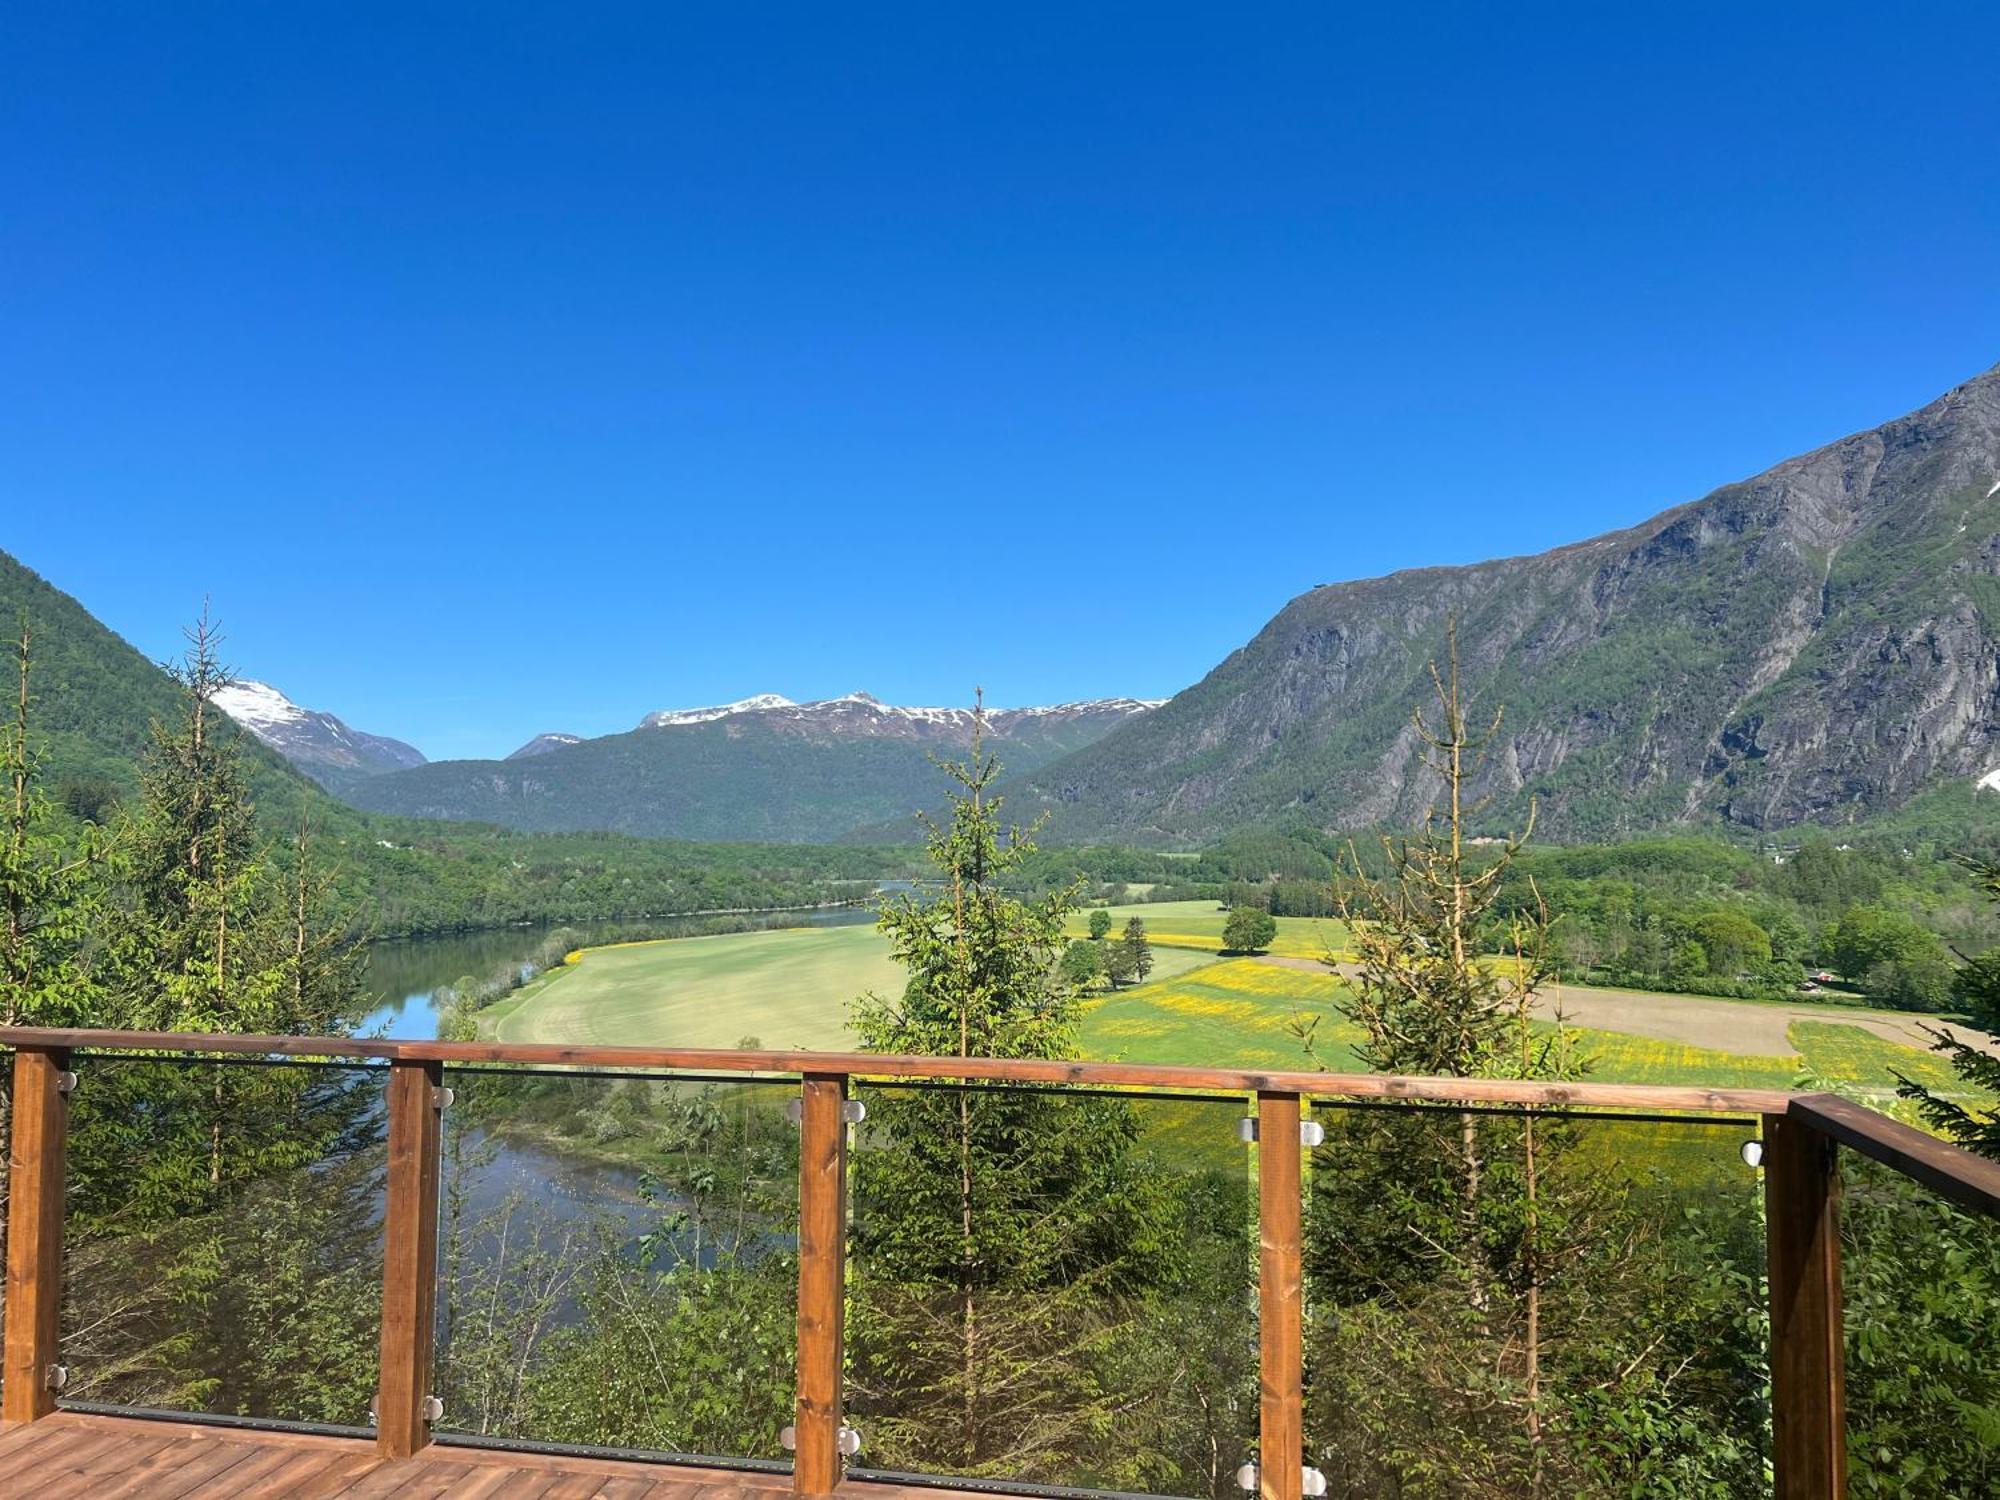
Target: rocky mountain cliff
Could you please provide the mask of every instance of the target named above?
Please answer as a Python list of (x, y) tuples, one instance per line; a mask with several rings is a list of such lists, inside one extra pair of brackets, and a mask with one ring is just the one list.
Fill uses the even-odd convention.
[(1519, 826), (1532, 796), (1545, 834), (1576, 839), (1714, 819), (1766, 829), (1806, 821), (1835, 824), (1894, 807), (1939, 781), (1978, 781), (2000, 764), (2000, 366), (1906, 417), (1835, 443), (1631, 528), (1534, 556), (1320, 587), (1294, 600), (1252, 641), (1164, 707), (1023, 780), (1028, 795), (1058, 809), (1056, 835), (1184, 842), (1248, 824), (1299, 821), (1337, 830), (1420, 818), (1437, 789), (1418, 761), (1410, 714), (1430, 698), (1427, 664), (1443, 652), (1446, 620), (1457, 617), (1465, 677), (1484, 713), (1504, 704), (1505, 721), (1482, 778), (1492, 826)]

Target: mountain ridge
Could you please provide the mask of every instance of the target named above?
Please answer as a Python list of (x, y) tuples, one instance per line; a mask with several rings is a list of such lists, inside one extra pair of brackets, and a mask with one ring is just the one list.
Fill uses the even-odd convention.
[(1437, 784), (1418, 764), (1410, 715), (1429, 695), (1428, 663), (1443, 655), (1445, 620), (1457, 619), (1467, 683), (1477, 706), (1507, 705), (1508, 720), (1478, 786), (1497, 824), (1520, 825), (1532, 798), (1550, 835), (1591, 838), (1710, 820), (1762, 829), (1802, 822), (1842, 823), (1904, 802), (1941, 778), (1977, 778), (2000, 764), (2000, 660), (2000, 365), (1904, 417), (1836, 440), (1636, 524), (1536, 554), (1322, 586), (1290, 600), (1254, 638), (1160, 710), (1016, 782), (1019, 791), (1057, 814), (1057, 837), (1179, 842), (1250, 824), (1298, 820), (1326, 830), (1406, 823), (1423, 815)]
[[(491, 822), (525, 831), (604, 830), (650, 837), (797, 842), (834, 842), (859, 827), (903, 821), (937, 801), (940, 778), (932, 757), (962, 755), (971, 742), (974, 711), (969, 708), (905, 708), (857, 693), (811, 703), (771, 702), (776, 694), (703, 709), (659, 711), (633, 730), (565, 745), (532, 741), (506, 760), (445, 761), (369, 778), (344, 789), (349, 803), (364, 810), (416, 817)], [(1030, 770), (1090, 742), (1151, 706), (1140, 699), (1118, 698), (985, 713), (989, 744), (1013, 764)]]
[(412, 745), (394, 738), (358, 730), (328, 712), (303, 708), (271, 685), (256, 679), (238, 678), (216, 693), (214, 702), (231, 720), (281, 755), (297, 769), (332, 791), (368, 775), (426, 764), (426, 757)]

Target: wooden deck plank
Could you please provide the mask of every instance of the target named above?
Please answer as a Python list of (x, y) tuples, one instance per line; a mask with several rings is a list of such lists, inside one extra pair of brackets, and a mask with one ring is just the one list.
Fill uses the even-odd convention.
[(468, 1465), (467, 1477), (449, 1492), (449, 1500), (490, 1500), (518, 1471), (494, 1465)]
[(32, 1444), (22, 1443), (0, 1454), (0, 1479), (17, 1483), (32, 1480), (38, 1483), (45, 1474), (65, 1463), (70, 1455), (86, 1449), (101, 1436), (88, 1431), (59, 1425), (55, 1418), (47, 1418), (35, 1425), (47, 1429), (34, 1435), (39, 1439)]
[(246, 1444), (252, 1451), (252, 1456), (229, 1468), (198, 1483), (184, 1494), (183, 1500), (233, 1500), (241, 1494), (246, 1486), (254, 1484), (283, 1466), (292, 1455), (288, 1450), (278, 1447), (264, 1447)]
[(238, 1496), (238, 1500), (288, 1500), (333, 1470), (356, 1463), (363, 1455), (321, 1450), (282, 1450), (286, 1455), (281, 1465), (252, 1484)]
[(604, 1481), (604, 1476), (581, 1474), (568, 1474), (558, 1478), (552, 1486), (542, 1492), (538, 1500), (590, 1500), (601, 1491)]
[(671, 1491), (664, 1485), (646, 1477), (608, 1477), (598, 1491), (595, 1500), (666, 1500)]
[(491, 1492), (493, 1500), (537, 1500), (555, 1483), (557, 1476), (549, 1473), (523, 1469), (515, 1471), (505, 1483)]
[(146, 1500), (181, 1500), (204, 1482), (253, 1457), (257, 1451), (248, 1444), (208, 1438), (170, 1444), (139, 1465), (122, 1470), (120, 1477), (99, 1492), (104, 1500), (128, 1500), (132, 1497), (142, 1497)]
[(73, 1497), (94, 1497), (109, 1478), (147, 1461), (177, 1440), (162, 1438), (141, 1441), (114, 1434), (97, 1434), (95, 1451), (71, 1450), (55, 1462), (45, 1476), (37, 1479), (34, 1490), (35, 1500), (69, 1500)]
[[(383, 1460), (367, 1438), (208, 1425), (195, 1421), (59, 1411), (34, 1423), (0, 1430), (0, 1496), (24, 1495), (36, 1500), (777, 1500), (789, 1488), (788, 1475), (621, 1459), (458, 1446), (430, 1448), (408, 1459)], [(917, 1491), (890, 1483), (851, 1481), (841, 1487), (856, 1500), (994, 1500), (947, 1489)]]
[(0, 1473), (7, 1473), (17, 1457), (30, 1449), (50, 1442), (64, 1435), (71, 1430), (62, 1418), (49, 1418), (33, 1423), (9, 1423), (0, 1435)]
[(465, 1464), (438, 1460), (427, 1453), (406, 1461), (391, 1462), (362, 1481), (351, 1493), (355, 1500), (433, 1500), (452, 1493), (478, 1472)]

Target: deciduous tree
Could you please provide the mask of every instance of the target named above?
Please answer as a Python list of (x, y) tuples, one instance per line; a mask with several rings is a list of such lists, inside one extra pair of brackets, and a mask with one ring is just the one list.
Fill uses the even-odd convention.
[(1277, 932), (1276, 919), (1260, 907), (1245, 904), (1233, 907), (1225, 920), (1222, 941), (1224, 952), (1252, 953), (1264, 951), (1275, 939)]

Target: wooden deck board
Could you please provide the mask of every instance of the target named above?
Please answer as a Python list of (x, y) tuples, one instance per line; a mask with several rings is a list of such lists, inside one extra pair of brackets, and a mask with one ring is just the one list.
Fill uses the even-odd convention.
[[(786, 1475), (436, 1444), (407, 1459), (383, 1460), (369, 1440), (62, 1411), (37, 1421), (0, 1427), (0, 1500), (323, 1500), (774, 1500), (791, 1489)], [(856, 1500), (913, 1500), (911, 1492), (897, 1485), (852, 1481), (839, 1488)], [(920, 1500), (976, 1500), (965, 1491), (926, 1489)]]

